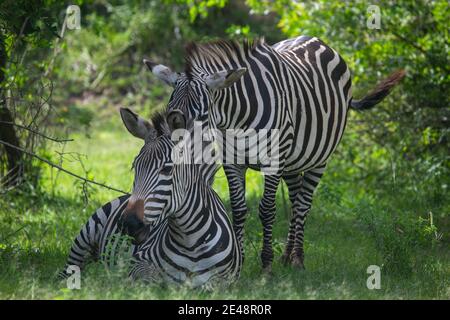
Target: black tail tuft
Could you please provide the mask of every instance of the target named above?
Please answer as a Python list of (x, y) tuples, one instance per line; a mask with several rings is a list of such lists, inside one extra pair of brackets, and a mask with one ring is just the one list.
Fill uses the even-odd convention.
[(363, 98), (359, 100), (351, 100), (350, 107), (354, 109), (359, 111), (369, 109), (373, 107), (384, 99), (390, 92), (392, 88), (396, 85), (402, 80), (407, 73), (403, 70), (397, 70), (388, 77), (382, 81), (368, 94)]

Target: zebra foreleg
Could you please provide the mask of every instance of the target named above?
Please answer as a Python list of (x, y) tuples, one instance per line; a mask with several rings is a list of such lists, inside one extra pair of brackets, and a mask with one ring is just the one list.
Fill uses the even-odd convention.
[(228, 181), (230, 198), (231, 205), (232, 209), (233, 221), (233, 229), (239, 244), (242, 255), (242, 258), (244, 258), (244, 226), (247, 214), (247, 208), (245, 196), (245, 179), (246, 167), (240, 166), (230, 166), (224, 165), (223, 167)]
[(321, 166), (310, 170), (304, 173), (301, 188), (294, 205), (294, 211), (293, 209), (295, 228), (294, 246), (291, 253), (291, 257), (290, 261), (293, 266), (304, 270), (304, 227), (306, 218), (310, 210), (314, 192), (319, 183), (322, 176), (325, 170), (326, 166), (325, 164)]
[(264, 192), (263, 197), (260, 203), (259, 210), (259, 216), (262, 222), (263, 226), (263, 246), (261, 254), (262, 266), (264, 271), (269, 273), (271, 272), (273, 257), (272, 238), (273, 224), (275, 219), (276, 207), (275, 201), (277, 189), (281, 178), (281, 174), (277, 173), (278, 174), (266, 174), (264, 178)]
[(163, 275), (159, 271), (154, 264), (149, 261), (144, 261), (134, 260), (131, 269), (129, 273), (129, 278), (134, 281), (138, 281), (140, 280), (147, 283), (162, 283), (163, 279)]

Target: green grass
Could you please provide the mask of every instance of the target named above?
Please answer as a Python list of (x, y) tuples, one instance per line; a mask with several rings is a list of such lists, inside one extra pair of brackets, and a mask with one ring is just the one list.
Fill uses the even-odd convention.
[[(249, 172), (247, 178), (247, 193), (249, 212), (246, 228), (246, 258), (240, 280), (225, 290), (205, 291), (167, 286), (147, 285), (128, 281), (121, 270), (106, 271), (101, 264), (90, 265), (82, 275), (82, 290), (68, 290), (64, 281), (56, 280), (56, 273), (63, 267), (71, 242), (93, 211), (102, 204), (118, 196), (115, 192), (97, 187), (89, 188), (87, 203), (83, 193), (81, 184), (68, 175), (44, 167), (41, 173), (43, 182), (40, 190), (15, 191), (0, 198), (0, 299), (233, 299), (414, 299), (429, 298), (450, 299), (450, 257), (448, 233), (448, 201), (444, 193), (430, 200), (427, 192), (405, 190), (393, 192), (389, 187), (376, 188), (380, 181), (375, 179), (371, 182), (362, 181), (342, 170), (339, 158), (332, 161), (316, 195), (306, 228), (306, 271), (301, 271), (282, 266), (279, 260), (287, 232), (289, 206), (280, 188), (277, 200), (277, 217), (274, 233), (275, 262), (272, 277), (262, 274), (259, 261), (262, 228), (257, 214), (258, 201), (262, 192), (261, 178), (258, 173)], [(70, 135), (76, 140), (67, 145), (63, 151), (85, 153), (84, 166), (92, 178), (124, 190), (130, 190), (133, 177), (130, 168), (133, 157), (138, 153), (141, 143), (130, 135), (122, 126), (117, 111), (107, 110), (96, 115), (89, 136), (80, 131)], [(367, 275), (366, 270), (369, 265), (382, 266), (380, 290), (368, 290), (366, 286)], [(219, 172), (215, 184), (215, 188), (229, 209), (227, 184), (223, 172)], [(84, 174), (80, 165), (68, 156), (63, 166), (80, 174)], [(429, 211), (434, 213), (434, 223), (429, 222)], [(58, 160), (57, 154), (49, 154), (54, 162)], [(60, 146), (52, 145), (50, 149), (62, 150)]]

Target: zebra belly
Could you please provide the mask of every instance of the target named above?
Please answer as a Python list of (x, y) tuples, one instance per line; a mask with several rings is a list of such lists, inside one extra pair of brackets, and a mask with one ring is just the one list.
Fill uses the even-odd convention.
[[(334, 151), (342, 138), (346, 123), (347, 111), (347, 107), (343, 107), (336, 110), (332, 110), (327, 114), (324, 113), (320, 115), (315, 114), (311, 119), (316, 119), (321, 118), (320, 123), (311, 121), (310, 119), (300, 116), (298, 120), (300, 130), (295, 133), (293, 139), (288, 142), (284, 136), (281, 140), (279, 150), (282, 151), (279, 156), (280, 161), (282, 165), (281, 169), (285, 172), (302, 172), (316, 167), (326, 162)], [(233, 145), (228, 145), (227, 150), (233, 150), (232, 154), (237, 155), (241, 157), (241, 161), (236, 163), (227, 162), (225, 158), (225, 163), (239, 165), (243, 165), (254, 170), (260, 171), (265, 166), (260, 162), (249, 162), (247, 157), (242, 156), (243, 154), (247, 155), (248, 151), (237, 150)], [(306, 128), (306, 120), (313, 124)], [(274, 156), (272, 153), (266, 160)], [(236, 157), (232, 158), (236, 162)], [(255, 158), (250, 157), (250, 161)], [(262, 160), (259, 156), (257, 159)]]
[(347, 109), (343, 108), (339, 121), (333, 120), (327, 117), (327, 121), (322, 122), (319, 127), (316, 123), (316, 127), (311, 129), (310, 133), (300, 132), (295, 136), (295, 140), (293, 141), (291, 153), (286, 159), (285, 166), (285, 171), (290, 172), (302, 172), (314, 168), (327, 162), (332, 153), (334, 152), (342, 137), (345, 127)]

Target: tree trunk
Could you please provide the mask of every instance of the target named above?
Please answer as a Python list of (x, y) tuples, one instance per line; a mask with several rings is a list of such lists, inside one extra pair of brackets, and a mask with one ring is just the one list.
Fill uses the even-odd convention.
[[(14, 122), (11, 112), (8, 108), (4, 84), (5, 76), (5, 71), (7, 56), (3, 34), (0, 32), (0, 140), (1, 140), (15, 146), (20, 147), (20, 142), (17, 136), (15, 128), (13, 125), (9, 124)], [(5, 169), (6, 173), (4, 177), (2, 177), (2, 182), (6, 184), (6, 186), (12, 186), (17, 184), (20, 180), (23, 171), (21, 159), (23, 154), (18, 150), (14, 148), (6, 146), (3, 146), (4, 152), (6, 156), (0, 156), (0, 166)]]

